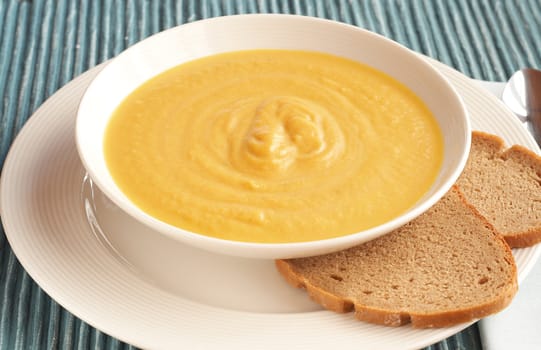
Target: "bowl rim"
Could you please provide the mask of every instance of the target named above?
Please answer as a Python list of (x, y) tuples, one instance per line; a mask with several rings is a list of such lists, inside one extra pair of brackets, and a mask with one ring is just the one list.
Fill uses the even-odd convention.
[[(84, 167), (91, 179), (112, 202), (135, 219), (161, 234), (193, 246), (223, 254), (253, 258), (280, 259), (316, 255), (343, 249), (371, 240), (390, 232), (412, 220), (427, 210), (449, 191), (460, 175), (466, 164), (471, 144), (471, 125), (467, 110), (460, 96), (444, 75), (435, 68), (419, 54), (392, 40), (379, 34), (360, 27), (332, 20), (301, 15), (273, 14), (245, 14), (220, 16), (179, 25), (154, 34), (129, 47), (113, 58), (87, 87), (77, 109), (75, 132), (77, 151)], [(354, 233), (320, 240), (282, 243), (261, 243), (230, 240), (204, 235), (174, 226), (158, 219), (143, 211), (126, 197), (127, 202), (117, 197), (102, 180), (91, 162), (87, 158), (87, 150), (81, 146), (80, 139), (85, 132), (82, 125), (80, 116), (85, 108), (89, 93), (95, 91), (95, 84), (99, 77), (108, 74), (122, 58), (142, 46), (157, 38), (169, 35), (174, 32), (212, 23), (220, 23), (232, 21), (254, 20), (270, 20), (281, 19), (341, 27), (359, 32), (381, 41), (406, 55), (414, 55), (418, 57), (418, 64), (440, 80), (456, 99), (457, 105), (462, 112), (460, 120), (464, 129), (464, 148), (457, 165), (441, 186), (423, 201), (415, 203), (407, 211), (380, 225)], [(122, 192), (114, 181), (114, 186)]]

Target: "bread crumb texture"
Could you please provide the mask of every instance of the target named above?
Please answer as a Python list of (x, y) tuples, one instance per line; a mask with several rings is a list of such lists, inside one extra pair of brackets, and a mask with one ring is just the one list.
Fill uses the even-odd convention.
[(496, 231), (476, 210), (466, 203), (460, 191), (455, 187), (427, 212), (403, 227), (372, 241), (343, 251), (320, 256), (276, 261), (277, 268), (292, 286), (305, 288), (311, 297), (326, 308), (338, 312), (355, 311), (356, 318), (364, 321), (390, 326), (398, 326), (411, 322), (414, 327), (443, 327), (474, 320), (499, 311), (509, 304), (517, 290), (517, 271), (510, 248)]
[(477, 209), (496, 229), (505, 239), (511, 247), (527, 247), (541, 242), (541, 157), (529, 150), (519, 145), (515, 145), (507, 149), (502, 139), (494, 135), (475, 131), (473, 135), (471, 152), (465, 170), (457, 182), (467, 201)]

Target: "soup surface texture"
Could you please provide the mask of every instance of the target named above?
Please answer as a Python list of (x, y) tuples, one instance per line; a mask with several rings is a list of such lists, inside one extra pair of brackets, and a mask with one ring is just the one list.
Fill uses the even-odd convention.
[(383, 223), (403, 213), (424, 195), (435, 180), (443, 158), (443, 139), (435, 118), (421, 100), (405, 86), (381, 72), (354, 61), (323, 53), (283, 50), (254, 50), (219, 54), (179, 65), (149, 80), (128, 96), (116, 110), (107, 127), (104, 146), (107, 165), (121, 190), (141, 209), (156, 218), (189, 231), (230, 240), (271, 243), (310, 241), (355, 233)]

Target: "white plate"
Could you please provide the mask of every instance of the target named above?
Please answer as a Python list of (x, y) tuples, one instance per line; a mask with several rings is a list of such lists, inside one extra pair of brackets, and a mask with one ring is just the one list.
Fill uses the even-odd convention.
[[(60, 90), (44, 104), (27, 123), (15, 141), (6, 160), (2, 175), (0, 202), (6, 234), (13, 250), (28, 273), (49, 295), (71, 312), (93, 326), (124, 341), (145, 348), (225, 348), (229, 349), (300, 348), (314, 349), (325, 348), (357, 349), (364, 348), (393, 349), (420, 348), (441, 340), (463, 329), (467, 324), (443, 329), (415, 330), (410, 327), (390, 328), (355, 321), (352, 314), (341, 315), (322, 310), (308, 300), (304, 292), (289, 287), (277, 274), (272, 261), (245, 259), (216, 255), (195, 249), (156, 235), (120, 211), (87, 181), (74, 145), (74, 127), (77, 105), (86, 87), (101, 68), (97, 67), (84, 74)], [(473, 127), (500, 135), (509, 143), (522, 144), (538, 152), (537, 145), (516, 119), (491, 95), (477, 87), (471, 80), (441, 64), (433, 63), (449, 77), (464, 98), (472, 117)], [(539, 254), (541, 247), (515, 250), (520, 280), (524, 278)]]

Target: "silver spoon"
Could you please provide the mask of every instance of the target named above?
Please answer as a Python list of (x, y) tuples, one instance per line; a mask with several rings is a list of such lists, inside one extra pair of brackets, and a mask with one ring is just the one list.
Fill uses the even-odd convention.
[(533, 135), (538, 144), (541, 145), (541, 70), (529, 68), (525, 68), (513, 74), (504, 88), (502, 95), (502, 100), (519, 118), (527, 127)]

